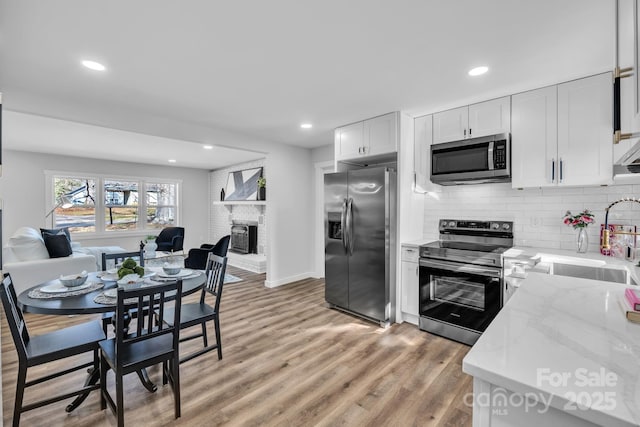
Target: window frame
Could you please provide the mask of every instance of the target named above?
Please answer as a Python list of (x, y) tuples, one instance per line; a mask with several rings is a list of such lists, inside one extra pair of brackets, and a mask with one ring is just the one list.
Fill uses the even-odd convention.
[[(172, 184), (176, 186), (175, 209), (175, 217), (172, 226), (181, 226), (182, 220), (182, 179), (176, 179), (142, 176), (134, 176), (115, 174), (87, 173), (67, 171), (45, 170), (45, 212), (49, 211), (55, 204), (54, 192), (55, 188), (54, 183), (55, 178), (93, 179), (96, 183), (95, 224), (95, 232), (73, 232), (74, 240), (105, 238), (117, 236), (144, 236), (158, 232), (159, 228), (147, 228), (146, 215), (147, 208), (146, 187), (148, 183)], [(106, 218), (105, 209), (106, 210), (104, 184), (106, 180), (113, 181), (135, 181), (138, 185), (138, 221), (134, 230), (107, 230), (105, 222)], [(53, 215), (55, 227), (56, 221), (54, 211)]]

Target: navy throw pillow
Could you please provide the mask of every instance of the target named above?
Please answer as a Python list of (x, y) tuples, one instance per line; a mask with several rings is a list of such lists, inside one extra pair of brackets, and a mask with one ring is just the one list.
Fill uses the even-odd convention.
[(43, 238), (44, 238), (45, 234), (54, 235), (64, 234), (66, 236), (69, 241), (71, 241), (70, 233), (67, 226), (63, 228), (53, 229), (46, 229), (40, 228), (40, 231)]
[(64, 233), (55, 235), (48, 234), (44, 234), (43, 237), (47, 251), (48, 251), (50, 258), (68, 257), (72, 254), (72, 250), (70, 242)]

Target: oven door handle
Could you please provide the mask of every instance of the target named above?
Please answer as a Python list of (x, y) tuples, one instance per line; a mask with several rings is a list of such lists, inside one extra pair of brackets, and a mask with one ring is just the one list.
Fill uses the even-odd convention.
[(431, 268), (462, 273), (467, 273), (497, 278), (501, 277), (501, 269), (479, 266), (471, 264), (466, 264), (454, 263), (445, 261), (421, 258), (418, 264), (422, 267)]

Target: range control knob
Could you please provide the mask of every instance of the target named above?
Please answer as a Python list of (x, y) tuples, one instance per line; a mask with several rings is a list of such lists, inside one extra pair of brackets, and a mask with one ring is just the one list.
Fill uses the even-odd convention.
[(510, 228), (510, 224), (508, 223), (504, 223), (503, 222), (502, 227), (505, 230), (509, 230)]
[(498, 230), (500, 226), (499, 223), (492, 223), (491, 226), (492, 229), (497, 230)]
[(448, 226), (452, 228), (456, 226), (456, 222), (454, 221), (450, 221), (448, 224)]
[(444, 228), (446, 227), (447, 223), (446, 221), (441, 221), (440, 228)]

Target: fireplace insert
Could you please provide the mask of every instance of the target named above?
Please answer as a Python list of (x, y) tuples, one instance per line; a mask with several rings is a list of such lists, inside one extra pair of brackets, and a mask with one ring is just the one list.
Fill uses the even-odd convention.
[(257, 224), (253, 224), (249, 222), (238, 222), (234, 221), (232, 225), (230, 235), (231, 237), (229, 250), (233, 252), (245, 254), (253, 253), (257, 253)]

